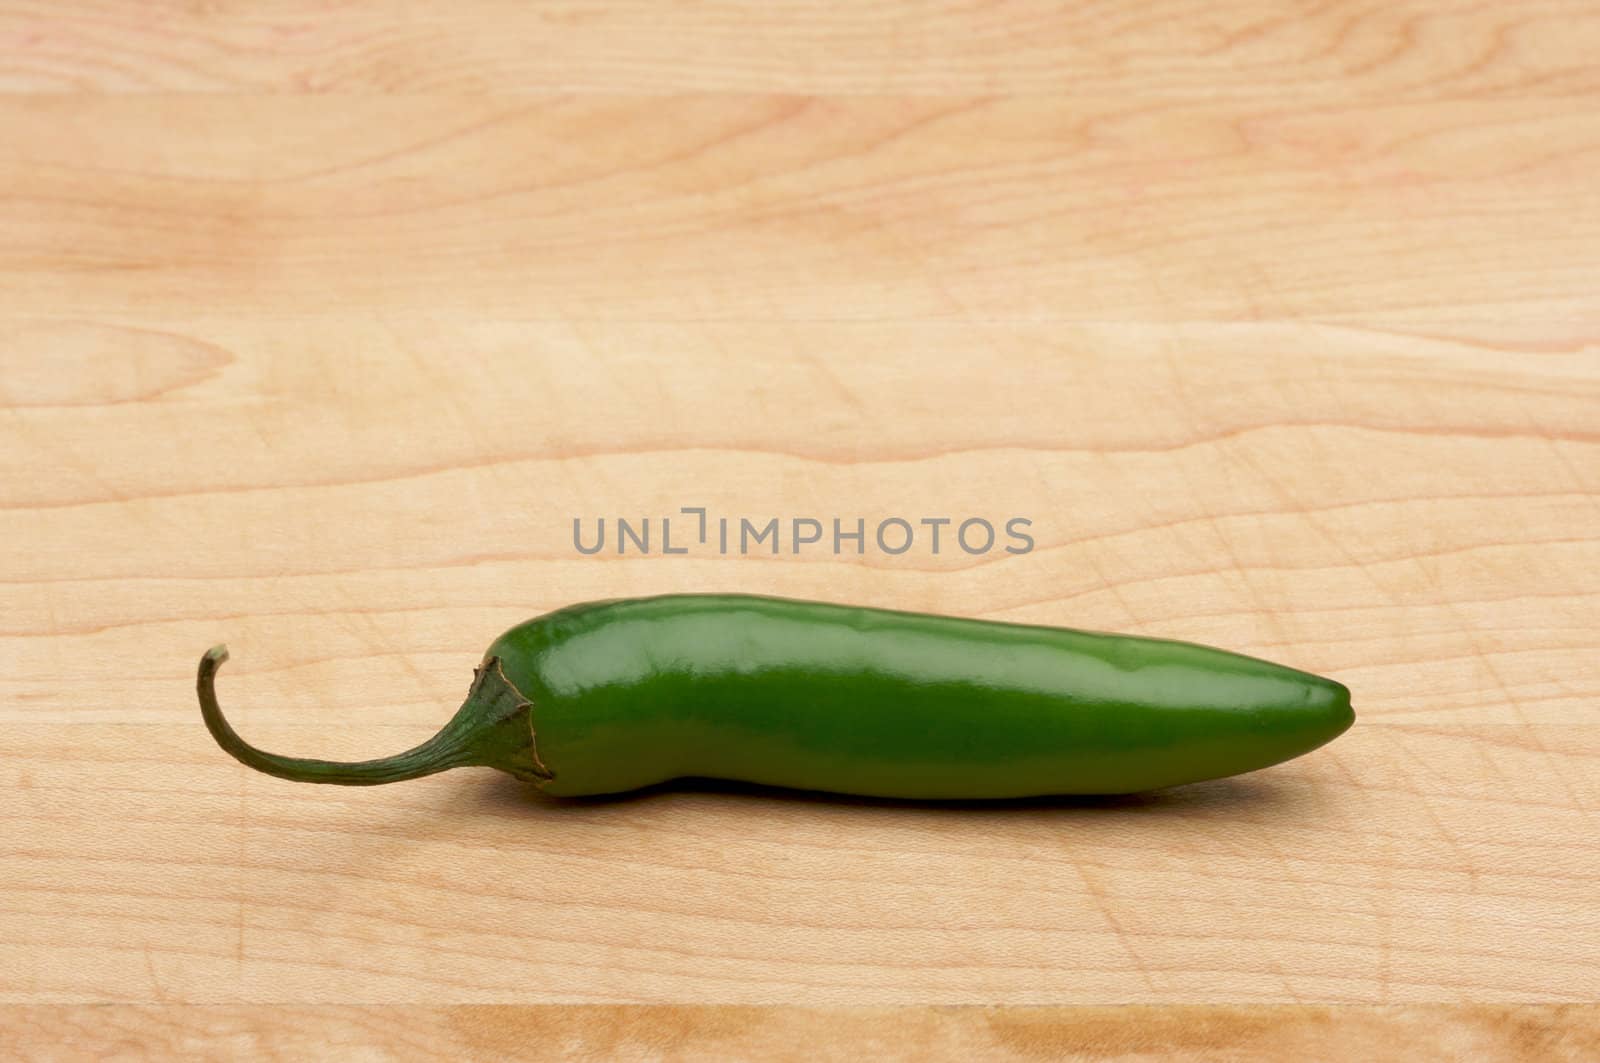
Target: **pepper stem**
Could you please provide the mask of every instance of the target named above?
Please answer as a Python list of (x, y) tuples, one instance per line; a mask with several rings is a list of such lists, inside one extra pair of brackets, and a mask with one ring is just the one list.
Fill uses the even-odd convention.
[(410, 750), (389, 757), (357, 762), (339, 762), (284, 756), (263, 751), (242, 740), (223, 715), (215, 694), (215, 673), (228, 656), (227, 647), (219, 644), (206, 652), (199, 663), (197, 692), (205, 725), (220, 746), (240, 762), (267, 774), (295, 781), (345, 785), (375, 785), (412, 779), (467, 765), (493, 767), (530, 781), (543, 782), (553, 777), (538, 758), (532, 723), (532, 703), (505, 678), (498, 657), (491, 657), (477, 670), (466, 702), (438, 734)]

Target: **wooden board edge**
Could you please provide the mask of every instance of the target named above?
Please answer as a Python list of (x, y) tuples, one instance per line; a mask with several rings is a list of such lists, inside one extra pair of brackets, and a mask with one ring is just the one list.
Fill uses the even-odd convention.
[(1190, 1056), (1241, 1061), (1340, 1057), (1369, 1059), (1582, 1060), (1600, 1053), (1600, 1004), (1351, 1006), (1347, 1005), (1146, 1006), (936, 1006), (889, 1008), (835, 1008), (697, 1005), (386, 1005), (0, 1004), (0, 1041), (21, 1058), (317, 1058), (321, 1057), (497, 1059), (533, 1055), (542, 1058), (632, 1060), (892, 1059), (1113, 1060)]

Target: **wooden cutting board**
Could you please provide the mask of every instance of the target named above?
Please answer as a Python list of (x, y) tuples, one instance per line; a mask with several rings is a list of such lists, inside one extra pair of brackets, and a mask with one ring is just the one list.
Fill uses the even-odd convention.
[[(0, 916), (0, 1022), (39, 1052), (296, 1050), (289, 1029), (386, 1054), (501, 1052), (509, 1039), (620, 1058), (777, 1054), (833, 1015), (828, 1053), (877, 1035), (888, 1052), (1112, 1055), (1172, 1047), (1236, 1055), (1307, 1054), (1339, 1033), (1502, 1058), (1588, 1054), (1597, 1024), (1591, 1006), (1600, 988), (1600, 84), (1600, 17), (1587, 5), (1196, 3), (942, 5), (450, 5), (122, 6), (0, 4)], [(350, 758), (393, 752), (431, 733), (456, 707), (485, 645), (512, 622), (576, 600), (696, 589), (755, 592), (1193, 639), (1328, 674), (1353, 688), (1358, 724), (1324, 751), (1245, 777), (1128, 800), (949, 809), (702, 786), (594, 803), (555, 803), (481, 770), (370, 790), (297, 786), (250, 773), (218, 751), (199, 723), (191, 681), (201, 651), (229, 643), (221, 695), (245, 737), (284, 752)], [(488, 1005), (1003, 1006), (973, 1011), (474, 1011)], [(1187, 1006), (1183, 1011), (1004, 1011), (1041, 1004)], [(617, 552), (617, 520), (653, 539)], [(272, 1005), (368, 1005), (368, 1010), (279, 1012)], [(740, 540), (775, 519), (778, 545)]]

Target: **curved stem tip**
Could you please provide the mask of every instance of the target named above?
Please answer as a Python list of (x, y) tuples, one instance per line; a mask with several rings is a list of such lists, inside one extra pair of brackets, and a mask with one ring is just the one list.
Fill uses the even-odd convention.
[(219, 746), (243, 764), (270, 775), (295, 781), (345, 785), (374, 785), (412, 779), (467, 765), (491, 766), (537, 782), (552, 777), (535, 752), (530, 702), (505, 679), (498, 658), (490, 658), (476, 673), (467, 701), (438, 734), (412, 749), (388, 757), (356, 762), (340, 762), (284, 756), (260, 750), (241, 739), (224, 716), (215, 695), (215, 674), (229, 655), (225, 645), (214, 646), (202, 656), (197, 677), (197, 692), (204, 722)]

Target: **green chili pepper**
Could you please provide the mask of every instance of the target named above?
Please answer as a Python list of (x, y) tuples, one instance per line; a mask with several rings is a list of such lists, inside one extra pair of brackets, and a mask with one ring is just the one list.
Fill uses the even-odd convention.
[(559, 796), (623, 792), (680, 777), (706, 777), (850, 794), (915, 799), (1003, 798), (1038, 795), (1128, 793), (1221, 777), (1277, 764), (1329, 742), (1354, 722), (1348, 690), (1340, 683), (1254, 658), (1183, 642), (754, 596), (676, 595), (578, 604), (526, 622), (505, 632), (488, 649), (461, 710), (434, 738), (405, 753), (366, 762), (340, 763), (273, 755), (244, 743), (222, 716), (214, 694), (214, 674), (228, 653), (216, 646), (199, 663), (198, 693), (205, 722), (220, 746), (246, 765), (291, 780), (356, 785), (394, 782), (471, 764), (498, 768)]

